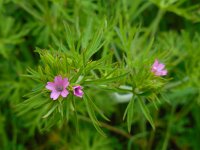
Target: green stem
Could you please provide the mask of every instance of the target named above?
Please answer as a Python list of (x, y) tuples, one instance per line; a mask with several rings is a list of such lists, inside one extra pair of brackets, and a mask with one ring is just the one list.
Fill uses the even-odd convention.
[[(100, 122), (99, 120), (99, 124), (100, 126), (105, 128), (111, 131), (123, 136), (129, 139), (133, 136), (129, 134), (124, 131), (110, 125), (103, 122)], [(79, 115), (78, 114), (78, 118), (87, 122), (91, 123), (92, 122), (89, 118)]]
[(164, 141), (162, 148), (162, 150), (167, 150), (168, 144), (170, 137), (171, 132), (170, 134), (171, 131), (171, 127), (173, 123), (174, 120), (172, 119), (174, 119), (173, 116), (175, 110), (175, 106), (173, 106), (171, 112), (169, 120), (167, 129)]
[(182, 118), (190, 112), (194, 105), (195, 103), (196, 105), (196, 101), (192, 102), (191, 102), (182, 108), (179, 113), (176, 114), (176, 118), (174, 119), (178, 120)]
[(150, 26), (150, 31), (151, 29), (152, 36), (154, 36), (157, 30), (161, 20), (165, 13), (165, 10), (161, 9), (159, 9), (159, 10), (156, 17)]
[[(152, 130), (150, 135), (150, 139), (148, 145), (148, 150), (151, 150), (152, 148), (153, 142), (155, 137), (156, 131), (154, 130)], [(155, 116), (155, 120), (159, 119), (158, 118), (159, 111), (154, 112), (156, 113)]]

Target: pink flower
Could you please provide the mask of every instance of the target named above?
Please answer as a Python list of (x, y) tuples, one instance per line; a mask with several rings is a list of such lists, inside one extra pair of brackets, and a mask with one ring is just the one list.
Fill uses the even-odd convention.
[(82, 88), (79, 84), (78, 86), (74, 86), (73, 88), (74, 92), (73, 92), (75, 96), (82, 98), (82, 97), (84, 93), (82, 90)]
[(164, 76), (168, 74), (166, 73), (168, 73), (166, 69), (164, 69), (165, 67), (165, 65), (161, 63), (156, 59), (153, 65), (152, 64), (151, 72), (152, 72), (157, 76)]
[(57, 98), (61, 95), (63, 97), (67, 97), (67, 96), (69, 93), (66, 88), (68, 87), (69, 83), (68, 79), (67, 78), (63, 78), (63, 80), (61, 76), (57, 76), (54, 78), (54, 82), (47, 82), (46, 88), (49, 90), (51, 90), (51, 94), (50, 97), (54, 100), (59, 99)]

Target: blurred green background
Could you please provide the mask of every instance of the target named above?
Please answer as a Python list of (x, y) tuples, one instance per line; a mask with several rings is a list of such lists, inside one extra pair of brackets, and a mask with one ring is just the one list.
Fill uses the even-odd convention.
[[(200, 93), (200, 4), (199, 0), (0, 0), (0, 149), (5, 150), (17, 150), (34, 149), (41, 150), (45, 149), (74, 150), (141, 150), (200, 150)], [(34, 114), (41, 110), (33, 111), (31, 110), (24, 115), (18, 115), (16, 108), (27, 99), (25, 95), (31, 91), (38, 83), (22, 75), (27, 74), (27, 68), (36, 68), (40, 62), (39, 54), (34, 52), (36, 48), (60, 50), (63, 46), (70, 49), (69, 42), (73, 37), (76, 44), (79, 44), (80, 39), (85, 39), (85, 43), (90, 43), (92, 35), (98, 31), (103, 21), (106, 30), (101, 34), (104, 41), (102, 48), (91, 58), (95, 60), (107, 55), (111, 50), (114, 56), (110, 63), (118, 63), (123, 71), (123, 58), (131, 55), (136, 62), (140, 62), (141, 55), (150, 59), (151, 55), (146, 55), (144, 49), (151, 48), (152, 54), (155, 58), (161, 57), (164, 62), (166, 62), (169, 73), (167, 82), (163, 87), (164, 91), (161, 92), (165, 99), (158, 95), (159, 102), (156, 110), (150, 102), (146, 104), (154, 121), (155, 127), (154, 131), (137, 106), (131, 109), (134, 113), (131, 123), (131, 131), (128, 133), (126, 120), (123, 120), (123, 115), (128, 103), (125, 101), (118, 99), (107, 91), (91, 89), (89, 93), (99, 108), (103, 110), (105, 114), (110, 120), (110, 122), (104, 121), (100, 119), (100, 126), (105, 132), (107, 136), (105, 137), (98, 133), (93, 126), (91, 121), (87, 115), (80, 115), (78, 124), (79, 128), (79, 132), (77, 132), (73, 119), (63, 124), (58, 123), (47, 130), (41, 131), (39, 125), (41, 117), (33, 118)], [(80, 113), (85, 114), (86, 109), (83, 104), (79, 104)], [(65, 26), (67, 23), (72, 33), (67, 32)], [(134, 65), (136, 69), (142, 67), (139, 65)], [(138, 76), (133, 80), (140, 80)]]

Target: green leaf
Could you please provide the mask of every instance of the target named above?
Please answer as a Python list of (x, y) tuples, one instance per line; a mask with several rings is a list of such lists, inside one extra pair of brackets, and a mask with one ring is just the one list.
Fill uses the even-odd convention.
[(75, 51), (74, 40), (74, 35), (73, 35), (71, 30), (69, 26), (64, 22), (65, 30), (67, 34), (66, 39), (67, 37), (66, 41), (67, 39), (67, 43), (70, 49), (70, 50)]
[(57, 107), (57, 104), (53, 103), (49, 104), (51, 105), (54, 104), (54, 106), (41, 118), (46, 118), (50, 116)]
[(131, 126), (133, 119), (133, 114), (134, 106), (135, 96), (133, 96), (128, 105), (123, 116), (123, 121), (125, 118), (126, 116), (127, 118), (127, 120), (128, 132), (132, 131), (131, 130)]
[(92, 39), (92, 40), (86, 49), (85, 54), (85, 61), (87, 62), (93, 54), (94, 54), (104, 45), (100, 42), (102, 42), (103, 34), (103, 27), (101, 26), (97, 32), (95, 34)]
[(98, 121), (94, 111), (94, 109), (91, 103), (90, 104), (90, 100), (86, 93), (84, 93), (84, 97), (83, 98), (88, 112), (89, 116), (92, 121), (93, 124), (96, 129), (101, 135), (106, 136), (102, 129), (99, 127), (99, 121)]
[(76, 132), (79, 133), (79, 122), (78, 118), (76, 105), (75, 102), (75, 98), (76, 97), (72, 96), (72, 104), (74, 108), (74, 112), (73, 110), (75, 119), (73, 121), (75, 125), (76, 128)]
[[(22, 103), (21, 103), (17, 105), (16, 106), (17, 115), (20, 116), (25, 114), (31, 110), (32, 109), (40, 106), (45, 104), (46, 102), (47, 104), (47, 100), (42, 101), (38, 101), (34, 99), (39, 99), (43, 93), (39, 93), (37, 94), (34, 96), (33, 96)], [(33, 107), (30, 107), (31, 106)]]
[(72, 77), (71, 82), (76, 82), (78, 79), (80, 75), (81, 77), (82, 72), (83, 74), (84, 66), (82, 66), (76, 74)]
[(120, 79), (121, 78), (125, 77), (128, 73), (124, 73), (126, 74), (123, 74), (119, 76), (114, 77), (105, 79), (101, 79), (89, 81), (85, 81), (85, 84), (103, 84), (116, 81)]
[(155, 126), (152, 118), (148, 109), (143, 100), (143, 99), (138, 96), (138, 102), (142, 111), (144, 115), (151, 125), (154, 130), (155, 130)]
[(70, 94), (69, 97), (67, 100), (63, 100), (63, 113), (67, 120), (68, 122), (70, 117), (71, 105), (72, 105), (71, 102), (72, 104), (71, 100), (72, 96)]
[(83, 49), (87, 49), (85, 48), (87, 47), (90, 40), (90, 39), (92, 32), (93, 18), (92, 17), (88, 17), (87, 22), (87, 24), (83, 34), (83, 37), (81, 41), (82, 47)]
[(108, 121), (110, 121), (102, 112), (95, 104), (87, 94), (87, 97), (90, 103), (94, 109), (95, 110), (101, 115), (101, 117)]

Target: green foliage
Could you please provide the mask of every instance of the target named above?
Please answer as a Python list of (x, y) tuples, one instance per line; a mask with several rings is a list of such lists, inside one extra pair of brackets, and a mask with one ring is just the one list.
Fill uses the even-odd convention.
[[(200, 65), (199, 61), (200, 51), (200, 30), (199, 26), (200, 16), (199, 10), (200, 6), (198, 0), (191, 1), (181, 0), (109, 0), (42, 0), (0, 0), (0, 135), (0, 149), (58, 149), (87, 150), (136, 149), (149, 150), (154, 149), (158, 150), (175, 149), (199, 149), (199, 134), (200, 129), (199, 116), (200, 90)], [(50, 98), (50, 91), (45, 88), (47, 82), (51, 82), (59, 75), (69, 79), (70, 84), (68, 89), (70, 93), (66, 98), (59, 97), (59, 99), (54, 101)], [(168, 72), (167, 76), (155, 76), (150, 70), (156, 58), (165, 65)], [(83, 88), (84, 95), (82, 99), (74, 96), (72, 87), (80, 84)]]

